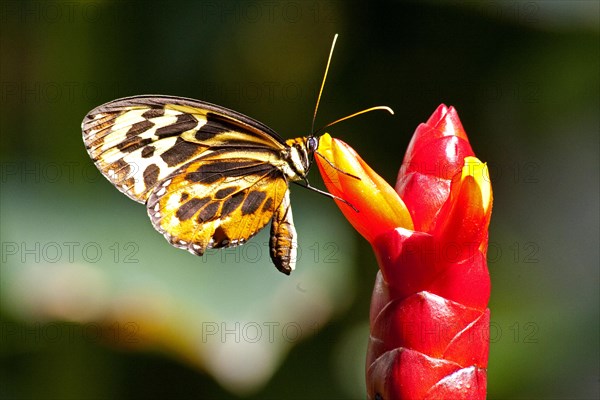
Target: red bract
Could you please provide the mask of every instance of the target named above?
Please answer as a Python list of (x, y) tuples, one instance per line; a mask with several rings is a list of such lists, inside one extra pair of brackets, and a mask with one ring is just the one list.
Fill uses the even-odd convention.
[[(486, 165), (475, 158), (455, 109), (441, 105), (425, 124), (418, 127), (409, 146), (399, 173), (395, 191), (380, 177), (345, 143), (325, 135), (321, 139), (317, 164), (331, 193), (352, 203), (359, 212), (340, 202), (338, 204), (349, 221), (372, 244), (379, 266), (370, 311), (371, 333), (367, 357), (367, 386), (369, 399), (484, 399), (486, 392), (486, 372), (489, 342), (489, 311), (487, 307), (490, 291), (490, 284), (486, 261), (487, 233), (492, 207), (492, 192)], [(323, 157), (345, 173), (337, 172)]]

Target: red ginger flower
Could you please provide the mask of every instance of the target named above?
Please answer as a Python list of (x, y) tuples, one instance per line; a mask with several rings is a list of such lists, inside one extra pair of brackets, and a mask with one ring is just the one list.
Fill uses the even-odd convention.
[(367, 356), (367, 390), (369, 399), (484, 399), (486, 394), (486, 373), (489, 343), (489, 308), (490, 284), (486, 261), (487, 233), (492, 207), (492, 194), (487, 167), (475, 157), (456, 111), (441, 104), (425, 124), (418, 127), (409, 146), (397, 179), (395, 190), (378, 175), (346, 144), (325, 134), (320, 140), (319, 152), (341, 171), (357, 176), (360, 180), (340, 172), (318, 157), (317, 164), (330, 192), (352, 203), (359, 212), (338, 201), (338, 205), (351, 224), (371, 243), (379, 264), (370, 311), (371, 332)]

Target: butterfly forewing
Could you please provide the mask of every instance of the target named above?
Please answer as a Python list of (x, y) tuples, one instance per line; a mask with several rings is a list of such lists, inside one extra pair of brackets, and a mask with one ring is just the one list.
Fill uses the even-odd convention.
[(173, 97), (159, 97), (139, 96), (110, 102), (91, 111), (85, 118), (82, 125), (84, 141), (90, 155), (102, 173), (118, 188), (134, 200), (144, 203), (155, 185), (180, 167), (194, 159), (212, 147), (239, 147), (242, 143), (249, 147), (271, 149), (284, 149), (284, 142), (274, 132), (262, 124), (233, 111), (210, 104), (188, 99)]
[(304, 138), (285, 141), (264, 124), (231, 110), (211, 104), (190, 99), (166, 96), (138, 96), (113, 101), (91, 111), (82, 123), (84, 141), (89, 154), (99, 169), (117, 188), (136, 201), (146, 204), (152, 224), (175, 246), (199, 255), (203, 254), (206, 249), (239, 245), (246, 241), (273, 219), (270, 245), (272, 259), (278, 269), (287, 274), (294, 268), (296, 247), (296, 241), (289, 199), (288, 180), (305, 179), (309, 164)]

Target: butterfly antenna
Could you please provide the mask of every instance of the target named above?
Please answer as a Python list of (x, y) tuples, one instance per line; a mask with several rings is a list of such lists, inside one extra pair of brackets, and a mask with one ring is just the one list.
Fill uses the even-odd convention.
[(391, 114), (393, 115), (394, 114), (393, 110), (389, 107), (385, 106), (377, 106), (359, 111), (352, 114), (336, 120), (322, 127), (315, 131), (314, 131), (313, 135), (315, 135), (320, 132), (329, 127), (343, 121), (365, 113), (377, 110), (383, 110), (387, 111)]
[(311, 128), (311, 132), (314, 132), (314, 126), (318, 109), (320, 102), (321, 97), (327, 76), (331, 61), (333, 53), (338, 36), (338, 34), (335, 34), (330, 51), (325, 71), (319, 92), (314, 112), (313, 117)]
[[(335, 33), (333, 40), (325, 70), (322, 82), (320, 87), (311, 125), (311, 135), (313, 136), (330, 126), (351, 118), (371, 111), (380, 110), (385, 110), (393, 115), (394, 113), (392, 109), (386, 106), (377, 106), (362, 110), (334, 121), (322, 127), (315, 132), (314, 127), (322, 94), (328, 73), (333, 53), (337, 39), (339, 35)], [(360, 212), (355, 206), (345, 199), (339, 197), (311, 186), (306, 179), (304, 185), (294, 182), (298, 184), (332, 199), (340, 201), (352, 208), (356, 212)], [(361, 179), (354, 175), (341, 170), (333, 165), (333, 163), (316, 150), (317, 155), (324, 159), (329, 165), (339, 172), (359, 180)]]

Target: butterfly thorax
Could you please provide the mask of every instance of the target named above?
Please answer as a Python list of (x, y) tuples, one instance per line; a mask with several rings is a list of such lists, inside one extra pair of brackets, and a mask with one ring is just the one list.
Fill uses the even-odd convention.
[(289, 147), (284, 151), (283, 158), (285, 162), (282, 169), (287, 179), (291, 181), (304, 180), (310, 168), (313, 158), (314, 152), (318, 146), (318, 138), (313, 136), (306, 137), (302, 137), (286, 140), (286, 143)]

